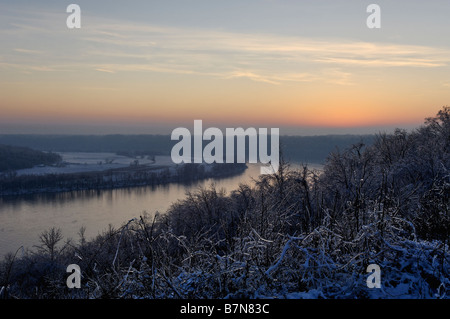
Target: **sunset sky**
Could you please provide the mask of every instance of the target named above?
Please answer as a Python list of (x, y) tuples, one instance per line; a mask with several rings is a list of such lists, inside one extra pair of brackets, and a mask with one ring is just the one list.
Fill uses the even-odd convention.
[[(442, 106), (450, 103), (450, 1), (370, 1), (234, 0), (106, 1), (9, 1), (0, 0), (0, 133), (170, 133), (176, 126), (192, 127), (194, 119), (203, 119), (204, 126), (231, 127), (279, 127), (282, 134), (371, 133), (396, 127), (410, 128), (422, 124), (425, 117), (434, 116)], [(66, 8), (71, 2), (81, 6), (81, 29), (68, 29)], [(366, 6), (376, 2), (381, 8), (381, 29), (368, 29)]]

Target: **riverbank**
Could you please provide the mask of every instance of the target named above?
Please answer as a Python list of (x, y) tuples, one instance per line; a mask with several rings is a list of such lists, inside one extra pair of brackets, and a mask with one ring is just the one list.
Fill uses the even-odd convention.
[(207, 178), (228, 177), (240, 174), (248, 167), (244, 164), (175, 164), (168, 160), (168, 156), (129, 157), (107, 153), (64, 153), (62, 158), (65, 158), (64, 165), (58, 166), (41, 166), (30, 169), (14, 171), (0, 176), (0, 196), (13, 196), (43, 193), (52, 193), (85, 190), (96, 190), (160, 185), (174, 182), (179, 183), (188, 183)]
[(27, 195), (11, 196), (0, 196), (0, 259), (8, 252), (15, 252), (21, 245), (26, 249), (32, 249), (39, 239), (40, 234), (44, 231), (53, 226), (61, 229), (65, 239), (77, 240), (80, 228), (85, 226), (85, 237), (90, 240), (106, 230), (109, 226), (120, 227), (124, 221), (139, 217), (145, 211), (151, 214), (158, 212), (164, 214), (172, 204), (186, 197), (187, 192), (194, 192), (200, 188), (208, 188), (213, 184), (219, 189), (224, 189), (229, 193), (238, 188), (241, 183), (252, 184), (253, 179), (258, 177), (260, 172), (260, 164), (248, 164), (243, 173), (227, 177), (207, 178), (187, 183), (180, 183), (174, 182), (165, 184), (111, 189), (39, 193)]

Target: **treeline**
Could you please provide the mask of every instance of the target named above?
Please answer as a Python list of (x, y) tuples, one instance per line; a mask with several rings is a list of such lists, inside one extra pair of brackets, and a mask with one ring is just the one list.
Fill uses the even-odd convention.
[(37, 165), (50, 165), (55, 164), (62, 161), (61, 155), (54, 153), (49, 153), (31, 149), (27, 147), (21, 147), (8, 145), (4, 145), (0, 144), (0, 172), (16, 170), (20, 169), (31, 168)]
[[(36, 252), (9, 254), (0, 266), (0, 286), (2, 297), (11, 298), (313, 298), (448, 298), (450, 283), (449, 251), (450, 221), (449, 209), (450, 179), (450, 107), (445, 107), (434, 117), (426, 120), (425, 125), (411, 133), (399, 129), (393, 134), (379, 134), (372, 145), (357, 144), (329, 155), (323, 171), (319, 172), (308, 168), (292, 169), (284, 161), (276, 174), (262, 176), (251, 185), (243, 184), (229, 194), (214, 187), (194, 191), (176, 203), (164, 214), (144, 214), (116, 229), (111, 227), (89, 241), (80, 228), (79, 239), (62, 242), (62, 235), (55, 227), (42, 234)], [(82, 274), (81, 289), (68, 289), (66, 285), (66, 267), (70, 264), (79, 264)], [(382, 289), (371, 289), (366, 286), (367, 268), (371, 264), (377, 264), (382, 272)]]
[[(111, 152), (128, 156), (157, 155), (165, 155), (170, 156), (172, 148), (178, 141), (172, 141), (170, 135), (55, 135), (0, 135), (0, 143), (8, 144), (27, 147), (44, 151), (63, 152)], [(329, 153), (338, 149), (343, 149), (353, 144), (360, 142), (370, 145), (374, 139), (374, 135), (326, 135), (322, 136), (280, 136), (280, 144), (286, 159), (295, 162), (323, 163)], [(205, 146), (210, 141), (203, 141)]]
[(337, 150), (343, 150), (354, 144), (362, 143), (368, 146), (372, 144), (375, 139), (375, 135), (326, 135), (322, 136), (280, 136), (280, 144), (283, 151), (283, 155), (287, 161), (295, 162), (314, 163), (318, 163), (322, 164), (326, 162), (327, 157), (331, 152), (335, 152)]
[(197, 164), (185, 164), (174, 167), (148, 167), (144, 165), (131, 166), (126, 168), (90, 172), (74, 173), (35, 175), (17, 175), (12, 173), (8, 174), (0, 175), (0, 196), (9, 195), (16, 195), (49, 192), (60, 192), (84, 190), (90, 190), (122, 188), (140, 186), (152, 186), (170, 183), (170, 182), (185, 183), (191, 183), (195, 181), (207, 178), (230, 176), (240, 174), (246, 169), (246, 164), (227, 164), (221, 165), (213, 164), (209, 165), (207, 170), (205, 165)]
[(45, 151), (64, 152), (120, 152), (125, 154), (130, 153), (136, 153), (148, 155), (170, 155), (171, 145), (170, 136), (166, 135), (38, 135), (23, 134), (19, 135), (0, 135), (0, 143), (20, 146), (31, 147), (34, 149)]

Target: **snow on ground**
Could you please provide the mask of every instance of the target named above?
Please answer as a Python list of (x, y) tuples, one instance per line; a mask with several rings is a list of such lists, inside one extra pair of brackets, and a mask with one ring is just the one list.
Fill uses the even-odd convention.
[(112, 153), (95, 153), (73, 152), (58, 152), (62, 156), (64, 165), (60, 166), (37, 166), (33, 168), (17, 170), (17, 175), (34, 175), (57, 174), (74, 173), (98, 171), (102, 171), (112, 169), (129, 167), (131, 165), (137, 160), (140, 165), (170, 166), (174, 165), (170, 156), (155, 156), (155, 162), (151, 156), (140, 156), (135, 158), (119, 155)]

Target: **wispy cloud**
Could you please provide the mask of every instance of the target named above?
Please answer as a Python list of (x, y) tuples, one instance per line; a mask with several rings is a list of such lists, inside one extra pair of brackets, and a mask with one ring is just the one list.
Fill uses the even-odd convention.
[(16, 52), (28, 54), (35, 54), (33, 55), (40, 54), (44, 54), (44, 51), (36, 50), (27, 49), (19, 48), (15, 48), (14, 51)]
[(268, 83), (271, 84), (275, 84), (277, 85), (281, 83), (278, 81), (273, 80), (270, 76), (266, 76), (247, 71), (234, 71), (229, 75), (225, 77), (229, 79), (236, 78), (247, 78), (255, 81)]
[(1, 62), (0, 63), (0, 68), (9, 69), (13, 69), (26, 72), (35, 71), (43, 72), (68, 71), (68, 69), (63, 66), (59, 66), (53, 65), (50, 66), (46, 65), (24, 64), (2, 62)]
[(100, 72), (111, 73), (115, 73), (115, 71), (101, 68), (96, 68), (95, 70)]
[[(109, 50), (100, 54), (113, 60), (117, 71), (126, 70), (200, 74), (230, 79), (245, 78), (254, 81), (277, 85), (287, 81), (307, 82), (326, 79), (336, 84), (345, 85), (352, 85), (351, 77), (356, 68), (385, 67), (433, 68), (450, 65), (450, 50), (431, 47), (384, 43), (370, 43), (338, 39), (330, 39), (318, 40), (307, 38), (266, 34), (237, 33), (213, 30), (179, 28), (136, 24), (100, 23), (92, 28), (92, 32), (83, 39), (94, 47), (106, 46)], [(99, 52), (89, 51), (92, 55), (99, 55)], [(325, 71), (329, 71), (326, 76), (321, 76)], [(350, 67), (352, 71), (344, 69)]]
[(396, 56), (392, 57), (388, 56), (384, 56), (383, 58), (379, 57), (367, 58), (358, 57), (354, 58), (344, 58), (328, 57), (315, 59), (314, 61), (320, 63), (326, 63), (344, 65), (353, 65), (367, 67), (438, 67), (447, 65), (448, 61), (444, 58), (436, 59), (415, 58), (411, 58)]
[[(21, 18), (18, 22), (10, 23), (12, 29), (0, 32), (0, 36), (9, 39), (20, 33), (20, 39), (24, 39), (21, 47), (16, 46), (11, 48), (4, 46), (0, 51), (3, 58), (3, 67), (13, 67), (30, 71), (72, 71), (81, 67), (100, 72), (115, 73), (124, 71), (192, 74), (223, 78), (231, 80), (241, 78), (273, 85), (278, 85), (288, 82), (302, 82), (323, 81), (340, 85), (353, 85), (353, 76), (365, 68), (434, 68), (450, 65), (450, 50), (428, 46), (422, 46), (386, 43), (371, 43), (341, 39), (316, 39), (275, 34), (242, 33), (198, 28), (183, 28), (115, 21), (97, 17), (87, 17), (90, 24), (77, 31), (70, 31), (63, 27), (57, 28), (48, 21), (54, 21), (56, 14), (46, 13), (40, 19), (38, 15)], [(54, 35), (53, 43), (39, 44), (31, 49), (25, 45), (28, 39), (34, 40), (43, 34)]]

